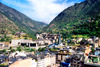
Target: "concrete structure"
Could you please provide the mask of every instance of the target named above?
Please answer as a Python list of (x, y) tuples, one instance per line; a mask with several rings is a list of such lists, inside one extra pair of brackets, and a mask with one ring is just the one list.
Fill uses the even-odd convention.
[(83, 66), (84, 64), (84, 55), (80, 54), (75, 54), (70, 57), (71, 63), (70, 61), (71, 65), (70, 67), (85, 67)]
[(37, 39), (57, 39), (59, 36), (59, 34), (54, 34), (44, 33), (40, 33), (42, 34), (38, 34), (36, 35)]
[(60, 61), (64, 60), (67, 55), (70, 55), (68, 50), (62, 50), (58, 51), (58, 53), (56, 55), (56, 63), (60, 63)]
[(20, 39), (14, 39), (12, 40), (11, 41), (11, 46), (16, 46), (20, 45), (21, 41)]
[(16, 46), (20, 45), (23, 46), (35, 48), (37, 49), (37, 43), (35, 41), (22, 39), (13, 39), (15, 40), (11, 40), (11, 46)]
[(43, 54), (38, 55), (37, 60), (37, 67), (50, 67), (48, 66), (52, 67), (55, 67), (56, 62), (56, 58), (55, 54), (45, 53), (41, 53)]
[[(41, 44), (44, 44), (47, 43), (46, 41), (48, 41), (49, 42), (48, 45), (55, 43), (55, 42), (58, 42), (59, 34), (48, 34), (48, 33), (37, 34), (36, 36), (38, 40), (37, 41), (39, 42), (40, 41), (42, 40)], [(44, 43), (43, 41), (45, 41)], [(43, 43), (42, 42), (43, 42)], [(50, 43), (51, 42), (51, 43)]]
[(0, 43), (0, 49), (3, 49), (4, 47), (4, 43)]
[(35, 41), (39, 46), (45, 45), (49, 45), (53, 43), (50, 39), (39, 39)]
[(25, 52), (21, 52), (17, 51), (12, 53), (9, 55), (9, 62), (10, 64), (14, 63), (14, 62), (19, 60), (23, 60), (27, 58), (27, 56)]

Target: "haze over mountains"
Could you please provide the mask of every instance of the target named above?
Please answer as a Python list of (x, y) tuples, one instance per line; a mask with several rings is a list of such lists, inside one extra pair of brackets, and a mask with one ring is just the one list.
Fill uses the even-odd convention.
[(43, 28), (43, 27), (47, 25), (47, 24), (40, 22), (35, 21), (31, 19), (25, 15), (12, 8), (5, 5), (1, 3), (0, 4), (0, 33), (14, 33), (20, 31), (28, 32), (31, 33), (36, 32)]
[[(97, 32), (100, 32), (100, 16), (99, 18), (100, 14), (100, 0), (85, 0), (85, 1), (80, 3), (76, 3), (76, 4), (66, 9), (62, 12), (55, 18), (54, 19), (48, 26), (44, 28), (44, 31), (54, 33), (59, 33), (59, 32), (63, 34), (63, 38), (64, 36), (65, 38), (70, 36), (74, 34), (77, 35), (75, 34), (80, 34), (85, 35), (83, 34), (94, 35), (94, 37), (97, 33)], [(92, 23), (97, 24), (97, 26), (92, 26), (94, 25), (90, 23)], [(83, 26), (81, 27), (80, 25), (85, 25)], [(90, 26), (85, 26), (88, 25), (89, 25), (90, 24)], [(95, 29), (94, 30), (94, 31), (91, 30)], [(98, 33), (99, 35), (100, 33)], [(96, 23), (97, 22), (99, 23)], [(91, 33), (93, 34), (90, 34)]]

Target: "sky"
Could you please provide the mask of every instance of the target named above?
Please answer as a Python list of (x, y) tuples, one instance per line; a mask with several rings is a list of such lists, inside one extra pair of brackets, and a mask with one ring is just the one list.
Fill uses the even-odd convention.
[(42, 22), (49, 24), (57, 15), (65, 9), (69, 7), (70, 6), (75, 5), (73, 4), (78, 3), (83, 1), (85, 0), (0, 0), (0, 2), (4, 4), (17, 10), (31, 18), (31, 19)]

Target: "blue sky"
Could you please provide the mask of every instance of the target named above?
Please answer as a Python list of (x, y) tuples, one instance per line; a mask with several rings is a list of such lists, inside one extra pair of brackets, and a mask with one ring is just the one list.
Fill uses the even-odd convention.
[(44, 22), (49, 24), (59, 13), (68, 7), (75, 4), (76, 3), (78, 3), (83, 1), (85, 0), (0, 0), (0, 2), (4, 4), (17, 10), (26, 15), (32, 19), (38, 21)]

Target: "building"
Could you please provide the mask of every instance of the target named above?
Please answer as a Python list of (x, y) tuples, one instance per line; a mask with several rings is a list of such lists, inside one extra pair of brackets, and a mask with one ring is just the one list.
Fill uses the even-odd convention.
[(100, 67), (100, 60), (99, 62), (100, 58), (99, 56), (91, 55), (89, 55), (86, 59), (85, 57), (84, 67)]
[(20, 45), (21, 41), (21, 39), (14, 39), (12, 40), (11, 41), (11, 46), (16, 46)]
[(17, 51), (12, 53), (9, 55), (9, 60), (10, 64), (11, 64), (19, 60), (23, 60), (27, 58), (27, 56), (25, 52), (21, 52)]
[(100, 48), (96, 48), (95, 53), (96, 56), (100, 56)]
[(69, 65), (72, 67), (84, 67), (84, 55), (78, 54), (73, 54), (70, 58), (71, 63), (70, 61), (71, 64)]
[(32, 60), (32, 58), (27, 58), (29, 59), (20, 60), (15, 62), (8, 67), (37, 67), (37, 64), (35, 60)]
[(22, 39), (14, 39), (12, 40), (11, 41), (11, 46), (20, 46), (18, 45), (29, 47), (36, 48), (37, 50), (38, 46), (37, 48), (37, 43), (35, 41)]
[(44, 33), (40, 33), (42, 34), (38, 34), (36, 35), (37, 39), (41, 39), (50, 40), (53, 42), (58, 42), (59, 34), (54, 34)]
[(40, 33), (42, 34), (38, 34), (36, 35), (37, 39), (57, 39), (59, 36), (59, 34), (54, 34), (44, 33)]
[(39, 39), (35, 41), (39, 46), (48, 45), (52, 44), (53, 42), (49, 39)]
[(4, 47), (4, 43), (0, 43), (0, 49), (3, 49)]
[(35, 58), (37, 61), (37, 67), (55, 67), (56, 63), (56, 55), (52, 53), (47, 52), (43, 52), (39, 54), (38, 54), (36, 58)]

